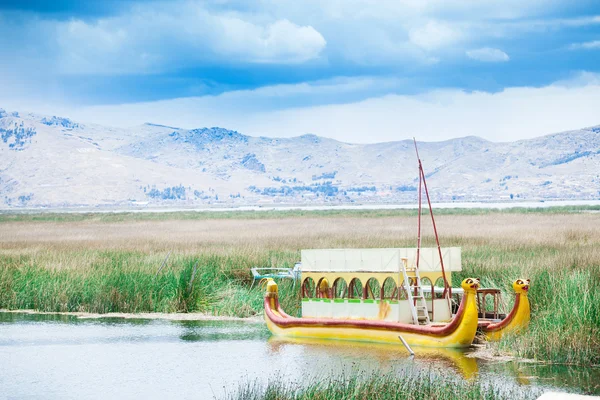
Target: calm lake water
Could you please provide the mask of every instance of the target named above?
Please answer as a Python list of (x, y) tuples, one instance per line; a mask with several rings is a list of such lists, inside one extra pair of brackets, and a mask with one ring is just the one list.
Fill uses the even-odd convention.
[(600, 395), (600, 369), (590, 368), (540, 365), (528, 363), (487, 361), (469, 356), (469, 352), (415, 350), (416, 356), (412, 358), (399, 346), (330, 341), (286, 341), (273, 339), (264, 325), (256, 322), (132, 320), (113, 319), (83, 320), (68, 316), (0, 313), (0, 398), (187, 398), (204, 399), (221, 398), (237, 389), (241, 383), (249, 381), (263, 383), (276, 376), (302, 383), (321, 378), (326, 374), (336, 375), (358, 371), (380, 370), (397, 373), (425, 370), (437, 376), (447, 374), (464, 379), (482, 379), (528, 390), (543, 388)]

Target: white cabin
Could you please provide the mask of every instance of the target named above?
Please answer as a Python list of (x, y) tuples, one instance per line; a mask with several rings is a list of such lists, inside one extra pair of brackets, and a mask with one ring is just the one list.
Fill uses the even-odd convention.
[[(444, 298), (436, 287), (444, 287), (442, 270), (438, 248), (421, 248), (419, 252), (419, 267), (416, 271), (417, 248), (387, 248), (385, 249), (321, 249), (301, 250), (302, 296), (302, 317), (381, 320), (414, 323), (414, 306), (418, 299), (412, 299), (413, 291), (422, 295), (427, 308), (429, 320), (433, 322), (445, 322), (451, 320), (452, 314), (449, 298)], [(443, 264), (448, 283), (451, 284), (451, 272), (461, 271), (461, 249), (456, 247), (441, 248)], [(407, 292), (403, 276), (409, 277), (410, 296)], [(416, 285), (417, 277), (420, 277), (420, 285)]]

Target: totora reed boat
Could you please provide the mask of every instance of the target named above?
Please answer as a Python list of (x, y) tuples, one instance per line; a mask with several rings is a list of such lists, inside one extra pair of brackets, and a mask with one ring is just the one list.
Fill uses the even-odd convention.
[[(451, 273), (461, 271), (461, 249), (456, 247), (441, 248), (424, 173), (417, 149), (419, 168), (417, 248), (361, 249), (321, 249), (301, 250), (301, 274), (302, 318), (292, 317), (280, 308), (277, 283), (271, 278), (266, 280), (266, 292), (264, 300), (265, 318), (268, 328), (274, 335), (295, 338), (333, 339), (402, 344), (408, 347), (413, 346), (448, 348), (469, 347), (472, 343), (479, 328), (488, 341), (499, 340), (505, 333), (521, 331), (529, 322), (530, 310), (528, 297), (529, 280), (519, 279), (512, 284), (516, 294), (513, 310), (505, 316), (499, 313), (500, 289), (480, 288), (479, 278), (468, 278), (463, 280), (460, 288), (451, 288)], [(422, 191), (426, 194), (437, 247), (421, 248)], [(493, 302), (485, 303), (491, 295)]]
[[(267, 291), (265, 297), (265, 318), (268, 328), (273, 334), (283, 336), (328, 339), (339, 339), (391, 343), (401, 344), (402, 339), (410, 345), (429, 347), (466, 347), (470, 346), (476, 334), (478, 322), (476, 301), (475, 296), (479, 283), (477, 279), (468, 278), (463, 281), (462, 285), (465, 294), (456, 315), (449, 323), (439, 324), (417, 325), (403, 322), (374, 319), (330, 318), (297, 318), (287, 315), (281, 308), (279, 304), (277, 284), (272, 280), (267, 281)], [(378, 308), (391, 308), (393, 304), (386, 302), (379, 302)], [(354, 304), (366, 309), (374, 303), (367, 303), (363, 302)]]
[(513, 284), (513, 288), (515, 292), (515, 299), (513, 309), (505, 318), (498, 322), (486, 321), (480, 321), (479, 326), (485, 335), (486, 340), (491, 341), (496, 341), (500, 340), (502, 336), (508, 333), (518, 333), (528, 326), (530, 319), (530, 306), (528, 296), (528, 292), (530, 285), (530, 279), (518, 279)]

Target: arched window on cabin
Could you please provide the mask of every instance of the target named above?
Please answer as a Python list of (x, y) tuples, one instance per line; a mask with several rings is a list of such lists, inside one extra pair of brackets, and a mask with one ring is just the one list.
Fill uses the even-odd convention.
[(430, 279), (426, 277), (425, 277), (421, 279), (421, 286), (423, 289), (423, 293), (424, 297), (428, 300), (432, 299), (432, 295), (433, 287), (432, 283)]
[(363, 291), (363, 298), (366, 299), (371, 299), (375, 300), (380, 298), (381, 291), (381, 287), (377, 279), (375, 278), (370, 278), (367, 282)]
[(305, 298), (315, 298), (315, 284), (313, 279), (309, 277), (308, 277), (304, 279), (302, 286), (302, 297)]
[[(437, 288), (444, 288), (444, 281), (443, 277), (440, 277), (435, 281), (435, 285), (433, 285)], [(439, 294), (437, 291), (435, 294), (435, 298), (438, 299), (444, 298), (443, 297), (443, 292), (440, 291)]]
[(332, 292), (333, 298), (337, 298), (342, 299), (347, 297), (348, 295), (348, 286), (346, 282), (343, 278), (337, 278), (334, 282), (332, 288)]
[(317, 292), (317, 298), (331, 298), (330, 288), (329, 283), (327, 279), (323, 277), (319, 281), (316, 288)]
[(398, 289), (396, 284), (393, 278), (391, 277), (387, 277), (384, 282), (381, 289), (381, 298), (384, 299), (392, 300), (396, 300), (398, 296)]
[(350, 282), (348, 286), (348, 298), (351, 299), (361, 299), (363, 294), (363, 289), (362, 282), (357, 278), (353, 278)]

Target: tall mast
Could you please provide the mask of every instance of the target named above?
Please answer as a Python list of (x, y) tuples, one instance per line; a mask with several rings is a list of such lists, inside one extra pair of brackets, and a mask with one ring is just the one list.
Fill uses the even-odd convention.
[[(418, 161), (419, 171), (418, 216), (418, 232), (417, 255), (416, 267), (418, 268), (420, 256), (421, 238), (421, 225), (422, 203), (422, 186), (424, 187), (430, 213), (438, 251), (444, 284), (443, 298), (447, 296), (452, 297), (451, 288), (446, 277), (442, 254), (434, 216), (425, 176), (418, 150), (416, 140), (417, 139), (413, 138), (416, 153)], [(431, 297), (434, 297), (433, 293)]]
[(416, 264), (416, 268), (419, 268), (420, 259), (421, 239), (421, 226), (422, 204), (422, 173), (421, 175), (422, 168), (421, 161), (419, 157), (418, 151), (415, 138), (413, 138), (419, 166), (419, 175), (418, 198), (418, 232), (417, 243)]

